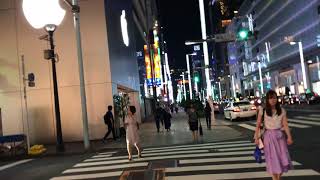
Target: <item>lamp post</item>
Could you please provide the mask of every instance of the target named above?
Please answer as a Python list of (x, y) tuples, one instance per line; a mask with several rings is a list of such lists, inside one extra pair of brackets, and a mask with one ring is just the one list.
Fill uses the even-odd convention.
[[(204, 61), (205, 67), (206, 87), (207, 85), (207, 99), (211, 94), (211, 84), (209, 72), (209, 60), (208, 49), (208, 45), (206, 41), (204, 41), (203, 44)], [(204, 0), (199, 0), (200, 17), (201, 23), (202, 39), (205, 40), (207, 39), (206, 26), (205, 15), (204, 4)]]
[(306, 74), (306, 70), (303, 51), (303, 46), (301, 41), (297, 42), (292, 41), (288, 43), (291, 45), (296, 45), (298, 43), (299, 48), (300, 60), (302, 72), (303, 80), (304, 89), (306, 89), (304, 90), (308, 89), (307, 78)]
[(185, 83), (184, 72), (181, 73), (183, 74), (179, 76), (182, 76), (183, 80), (182, 84), (183, 83), (184, 99), (186, 100), (186, 90)]
[(233, 96), (235, 99), (236, 97), (235, 83), (234, 76), (233, 75), (231, 76), (232, 82)]
[(219, 87), (219, 95), (221, 101), (222, 98), (221, 85), (221, 84), (220, 80), (218, 83)]
[(193, 56), (191, 55), (196, 55), (196, 53), (191, 53), (193, 54), (186, 54), (187, 71), (188, 75), (189, 86), (190, 96), (190, 101), (193, 97), (191, 96), (193, 96), (192, 87), (191, 74), (190, 70), (190, 66), (189, 55)]
[(259, 61), (258, 61), (259, 75), (260, 80), (260, 84), (261, 88), (260, 86), (261, 92), (261, 97), (264, 93), (264, 88), (262, 74), (261, 66), (261, 62)]
[(186, 59), (187, 67), (188, 79), (189, 83), (188, 81), (189, 89), (190, 101), (192, 98), (192, 87), (191, 80), (190, 69), (189, 65), (190, 67), (189, 62), (189, 56), (190, 55), (186, 54)]
[(65, 10), (62, 9), (59, 4), (59, 0), (43, 0), (39, 1), (35, 0), (24, 0), (22, 5), (24, 14), (27, 20), (33, 28), (39, 29), (44, 27), (48, 34), (49, 35), (50, 49), (48, 50), (49, 54), (49, 59), (51, 60), (52, 70), (53, 82), (54, 98), (55, 108), (57, 141), (56, 147), (59, 152), (64, 151), (64, 146), (62, 133), (61, 122), (60, 111), (59, 100), (57, 80), (56, 71), (56, 64), (55, 66), (56, 61), (54, 49), (55, 48), (54, 43), (53, 36), (57, 26), (61, 23), (65, 15)]

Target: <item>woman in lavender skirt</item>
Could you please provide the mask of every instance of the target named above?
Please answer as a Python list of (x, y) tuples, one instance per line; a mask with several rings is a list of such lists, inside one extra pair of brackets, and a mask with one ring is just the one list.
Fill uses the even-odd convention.
[[(278, 101), (276, 92), (272, 90), (269, 90), (266, 96), (266, 106), (264, 110), (261, 107), (257, 120), (257, 124), (255, 132), (255, 143), (259, 146), (259, 142), (260, 126), (263, 121), (266, 132), (263, 134), (264, 156), (265, 154), (266, 168), (267, 172), (272, 175), (272, 180), (280, 180), (281, 176), (284, 172), (288, 172), (288, 170), (293, 168), (288, 149), (288, 145), (291, 145), (293, 142), (291, 134), (288, 125), (288, 121), (287, 117), (286, 112), (280, 105)], [(264, 120), (261, 118), (264, 117)]]

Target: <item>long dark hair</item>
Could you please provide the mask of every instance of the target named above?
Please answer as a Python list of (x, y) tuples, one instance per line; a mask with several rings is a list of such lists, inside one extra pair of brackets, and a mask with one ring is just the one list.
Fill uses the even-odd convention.
[[(277, 98), (277, 93), (275, 91), (271, 90), (269, 90), (266, 95), (266, 113), (268, 116), (272, 116), (272, 108), (269, 102), (269, 99), (275, 97)], [(277, 115), (281, 115), (282, 112), (279, 101), (277, 99), (277, 102), (275, 106), (277, 113)]]
[(130, 112), (134, 115), (136, 113), (136, 109), (135, 106), (129, 106)]

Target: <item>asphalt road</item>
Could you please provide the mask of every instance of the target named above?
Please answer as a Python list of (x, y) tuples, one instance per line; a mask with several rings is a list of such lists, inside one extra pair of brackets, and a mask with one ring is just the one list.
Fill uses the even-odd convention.
[[(78, 155), (56, 156), (37, 158), (28, 161), (22, 160), (2, 161), (0, 164), (0, 179), (13, 180), (28, 179), (32, 180), (57, 179), (119, 179), (120, 175), (126, 170), (131, 171), (132, 179), (142, 179), (140, 178), (153, 179), (158, 171), (142, 171), (145, 173), (133, 173), (133, 171), (160, 168), (166, 168), (166, 179), (265, 179), (270, 179), (265, 172), (265, 168), (263, 164), (254, 163), (252, 156), (254, 146), (252, 143), (253, 132), (250, 126), (254, 127), (254, 120), (242, 120), (235, 122), (228, 122), (221, 114), (216, 116), (219, 127), (213, 127), (212, 132), (218, 131), (221, 128), (229, 127), (237, 131), (236, 137), (232, 140), (226, 140), (220, 141), (216, 138), (213, 142), (206, 141), (206, 142), (200, 140), (198, 143), (182, 143), (179, 145), (157, 145), (145, 148), (142, 159), (134, 158), (133, 162), (128, 162), (126, 152), (124, 148), (103, 151)], [(303, 180), (309, 179), (316, 180), (320, 180), (320, 164), (319, 166), (320, 142), (319, 134), (320, 128), (320, 114), (289, 112), (288, 115), (292, 126), (291, 129), (294, 140), (294, 144), (290, 148), (291, 157), (295, 164), (295, 170), (282, 179)], [(205, 134), (209, 135), (210, 131), (206, 129)], [(175, 136), (175, 131), (170, 134)]]

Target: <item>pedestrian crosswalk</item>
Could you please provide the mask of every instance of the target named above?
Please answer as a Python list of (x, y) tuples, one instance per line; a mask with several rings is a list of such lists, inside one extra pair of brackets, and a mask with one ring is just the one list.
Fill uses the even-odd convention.
[[(289, 118), (288, 120), (288, 124), (290, 128), (297, 128), (302, 129), (316, 127), (320, 127), (320, 115), (316, 114), (312, 114), (314, 115), (306, 116), (296, 116), (293, 118)], [(242, 123), (238, 124), (238, 126), (248, 129), (252, 131), (255, 131), (256, 121), (250, 121), (252, 122)]]
[(29, 162), (33, 160), (34, 159), (23, 159), (25, 160), (21, 160), (14, 162), (1, 166), (0, 167), (0, 171), (10, 168), (14, 167), (15, 166), (16, 166)]
[[(162, 167), (165, 172), (165, 179), (173, 180), (186, 179), (208, 179), (212, 180), (217, 179), (246, 179), (253, 178), (253, 179), (270, 177), (265, 170), (265, 163), (257, 164), (252, 155), (255, 146), (252, 142), (244, 140), (238, 141), (216, 142), (200, 144), (179, 145), (153, 148), (145, 148), (143, 152), (143, 158), (138, 158), (134, 156), (133, 161), (129, 162), (124, 150), (117, 153), (110, 153), (106, 152), (98, 153), (87, 159), (62, 172), (59, 176), (51, 178), (51, 180), (90, 179), (95, 179), (99, 178), (108, 179), (119, 179), (124, 172), (130, 170), (150, 170), (151, 166), (150, 163), (178, 160), (173, 166), (167, 167)], [(284, 175), (297, 177), (314, 176), (320, 179), (320, 173), (311, 169), (304, 169), (303, 164), (293, 161), (295, 169)]]

